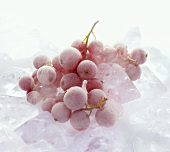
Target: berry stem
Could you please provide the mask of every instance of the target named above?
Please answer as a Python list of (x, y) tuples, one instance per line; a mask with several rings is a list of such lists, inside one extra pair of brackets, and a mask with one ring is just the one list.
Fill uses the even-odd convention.
[(146, 53), (146, 59), (148, 57), (148, 53)]
[(88, 41), (91, 33), (92, 34), (93, 34), (96, 40), (96, 37), (93, 32), (93, 30), (96, 25), (99, 21), (96, 21), (93, 25), (90, 31), (86, 37), (84, 38), (83, 43), (84, 41), (86, 46), (85, 49), (83, 51), (85, 55), (85, 60), (86, 58), (87, 49), (88, 45)]
[(133, 65), (138, 66), (138, 64), (137, 60), (133, 60), (129, 55), (125, 60), (130, 61), (128, 62), (135, 64)]
[(83, 110), (91, 111), (89, 113), (89, 117), (90, 115), (91, 114), (93, 109), (98, 108), (102, 108), (103, 104), (107, 101), (105, 100), (109, 100), (105, 97), (104, 96), (103, 100), (100, 101), (96, 106), (92, 106), (88, 104), (85, 105), (85, 108), (80, 109)]

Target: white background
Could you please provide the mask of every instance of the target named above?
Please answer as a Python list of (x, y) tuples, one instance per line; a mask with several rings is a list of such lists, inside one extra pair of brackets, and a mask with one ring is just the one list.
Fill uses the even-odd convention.
[(170, 39), (170, 7), (168, 0), (121, 0), (117, 1), (113, 0), (0, 0), (0, 16), (3, 16), (5, 18), (15, 18), (20, 21), (30, 25), (41, 31), (45, 37), (58, 47), (62, 47), (67, 46), (74, 40), (78, 38), (83, 39), (95, 21), (99, 19), (99, 22), (95, 29), (95, 35), (106, 44), (112, 44), (112, 42), (116, 41), (123, 37), (128, 30), (133, 27), (139, 27), (141, 32), (142, 44), (144, 46), (153, 46), (161, 50), (166, 55), (170, 56), (170, 45), (169, 47)]

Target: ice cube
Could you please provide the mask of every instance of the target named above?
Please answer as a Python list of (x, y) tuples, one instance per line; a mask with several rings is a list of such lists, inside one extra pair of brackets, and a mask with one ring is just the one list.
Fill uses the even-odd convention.
[(0, 74), (0, 95), (7, 95), (12, 96), (21, 97), (25, 96), (25, 91), (21, 91), (21, 90), (18, 85), (18, 82), (21, 77), (26, 75), (30, 75), (30, 69), (24, 69), (15, 67), (11, 67), (10, 70), (8, 70)]
[(26, 122), (14, 131), (19, 135), (20, 135), (23, 140), (28, 144), (30, 144), (38, 142), (41, 140), (47, 141), (49, 143), (55, 147), (57, 147), (57, 150), (65, 152), (68, 148), (69, 150), (69, 138), (67, 135), (66, 131), (61, 123), (55, 122), (52, 116), (49, 112), (43, 112)]
[(133, 147), (132, 142), (127, 135), (126, 129), (122, 129), (124, 125), (123, 123), (118, 123), (114, 126), (110, 128), (107, 128), (98, 126), (94, 127), (90, 127), (86, 130), (84, 131), (80, 131), (80, 132), (73, 129), (69, 122), (65, 123), (61, 123), (55, 122), (50, 113), (46, 112), (42, 112), (37, 116), (32, 119), (29, 120), (21, 126), (14, 131), (29, 145), (29, 147), (37, 149), (41, 149), (42, 144), (45, 143), (44, 147), (48, 149), (49, 148), (53, 149), (53, 147), (56, 151), (65, 152), (100, 152), (105, 151), (110, 152), (114, 151), (129, 152), (133, 152)]
[(129, 52), (133, 51), (132, 50), (132, 49), (140, 47), (141, 46), (140, 42), (141, 44), (141, 34), (139, 28), (140, 27), (133, 27), (129, 29), (129, 30), (121, 41), (123, 44), (127, 45)]
[[(84, 131), (86, 132), (81, 132), (75, 136), (74, 142), (72, 146), (74, 146), (73, 151), (74, 152), (111, 152), (115, 151), (120, 152), (133, 152), (133, 146), (131, 140), (129, 140), (129, 138), (126, 133), (126, 130), (124, 133), (122, 129), (123, 127), (118, 124), (116, 126), (109, 128), (102, 127), (98, 127), (91, 129)], [(80, 144), (75, 144), (78, 143)]]
[(101, 63), (98, 67), (98, 72), (96, 76), (97, 77), (103, 82), (104, 86), (104, 90), (108, 98), (109, 98), (113, 101), (120, 102), (118, 103), (123, 103), (136, 99), (140, 97), (140, 93), (139, 92), (133, 83), (127, 75), (123, 68), (117, 64), (111, 64)]
[(27, 150), (26, 145), (20, 137), (16, 135), (17, 134), (12, 131), (8, 129), (0, 129), (0, 151), (3, 152), (23, 152), (23, 151), (25, 152), (26, 148)]
[(145, 64), (159, 79), (168, 89), (169, 91), (170, 89), (170, 69), (169, 67), (170, 63), (170, 59), (166, 56), (161, 53), (160, 50), (157, 49), (153, 47), (146, 47), (144, 48), (148, 54), (148, 58)]
[(8, 55), (4, 53), (0, 53), (0, 73), (2, 73), (7, 70), (10, 70), (11, 69), (13, 65), (12, 66), (13, 60), (9, 55)]
[(0, 128), (12, 129), (12, 130), (18, 127), (26, 121), (35, 116), (36, 114), (37, 116), (38, 111), (36, 107), (28, 103), (25, 98), (18, 97), (6, 96), (0, 96), (0, 116), (1, 114), (0, 121)]
[(170, 106), (169, 101), (170, 103), (170, 98), (166, 98), (159, 97), (155, 98), (142, 98), (135, 101), (130, 102), (123, 105), (124, 109), (124, 113), (122, 117), (122, 122), (126, 123), (127, 131), (133, 142), (136, 151), (143, 152), (143, 151), (152, 152), (168, 152), (170, 148), (170, 116), (169, 118), (170, 112)]
[(45, 140), (41, 140), (37, 142), (29, 145), (29, 152), (56, 152), (56, 150), (53, 145), (52, 145), (46, 141)]
[(142, 70), (142, 74), (140, 78), (141, 79), (137, 79), (139, 80), (134, 81), (134, 83), (138, 90), (139, 90), (142, 97), (151, 97), (160, 96), (165, 93), (166, 93), (167, 89), (166, 87), (156, 76), (147, 66), (141, 66)]

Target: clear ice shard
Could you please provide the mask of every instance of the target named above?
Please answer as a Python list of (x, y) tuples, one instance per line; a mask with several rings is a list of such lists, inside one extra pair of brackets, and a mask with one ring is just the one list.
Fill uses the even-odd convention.
[(170, 59), (166, 56), (161, 53), (160, 50), (157, 49), (153, 47), (145, 47), (146, 52), (148, 52), (148, 58), (145, 64), (158, 78), (168, 89), (169, 92), (170, 88), (170, 67), (169, 69), (170, 65)]
[(169, 152), (170, 150), (170, 116), (170, 98), (156, 97), (158, 98), (143, 98), (124, 104), (123, 107), (124, 113), (121, 119), (126, 125), (127, 131), (133, 142), (134, 147), (137, 152), (145, 152), (143, 151), (152, 152)]
[(25, 98), (18, 97), (6, 96), (0, 96), (0, 116), (1, 114), (0, 121), (0, 129), (4, 129), (2, 128), (14, 130), (26, 121), (30, 119), (36, 115), (37, 115), (38, 111), (36, 107), (28, 103), (27, 103)]
[(18, 128), (14, 131), (28, 144), (30, 144), (35, 143), (41, 140), (42, 140), (46, 141), (52, 145), (52, 147), (57, 147), (57, 150), (61, 152), (63, 151), (64, 152), (69, 149), (69, 145), (68, 140), (69, 142), (69, 137), (67, 137), (67, 133), (63, 126), (63, 124), (55, 122), (52, 116), (49, 112), (43, 112), (23, 124)]
[(127, 45), (128, 47), (128, 49), (131, 53), (132, 49), (137, 48), (141, 46), (140, 41), (141, 43), (141, 34), (139, 28), (140, 27), (132, 27), (134, 28), (130, 28), (128, 32), (126, 34), (121, 41), (122, 43)]
[(0, 151), (3, 152), (23, 152), (23, 151), (25, 152), (26, 145), (23, 140), (12, 131), (8, 129), (0, 129)]
[(29, 145), (29, 148), (27, 148), (28, 150), (28, 152), (60, 152), (58, 150), (54, 148), (54, 146), (49, 143), (48, 142), (44, 140), (41, 140), (37, 142)]
[(140, 78), (140, 79), (137, 80), (133, 82), (139, 91), (142, 97), (153, 97), (157, 96), (159, 97), (164, 94), (167, 90), (167, 88), (158, 78), (147, 66), (141, 66), (142, 70), (142, 74)]
[(21, 77), (25, 75), (29, 75), (30, 73), (30, 69), (24, 69), (16, 67), (12, 67), (14, 68), (10, 68), (10, 70), (7, 70), (0, 74), (0, 95), (4, 95), (20, 97), (25, 97), (25, 92), (20, 89), (18, 85), (18, 82), (20, 78)]
[[(118, 123), (114, 126), (110, 128), (100, 127), (101, 126), (95, 127), (90, 127), (86, 130), (80, 132), (75, 130), (71, 127), (69, 122), (63, 124), (55, 122), (52, 117), (50, 113), (46, 112), (42, 112), (37, 116), (29, 120), (15, 130), (16, 134), (20, 136), (29, 146), (30, 148), (34, 148), (39, 147), (41, 150), (41, 146), (51, 149), (54, 150), (54, 149), (58, 152), (101, 152), (105, 151), (110, 152), (114, 151), (127, 152), (133, 152), (133, 145), (131, 140), (128, 139), (130, 139), (127, 135), (126, 129), (123, 129), (124, 124)], [(44, 143), (46, 144), (43, 146), (43, 142)]]
[(108, 98), (112, 100), (112, 102), (115, 101), (119, 103), (123, 103), (136, 99), (140, 97), (140, 93), (139, 92), (133, 83), (127, 75), (123, 68), (117, 64), (113, 63), (114, 64), (100, 63), (102, 64), (98, 65), (98, 72), (96, 77), (100, 79), (103, 82), (104, 86), (104, 91), (105, 91)]

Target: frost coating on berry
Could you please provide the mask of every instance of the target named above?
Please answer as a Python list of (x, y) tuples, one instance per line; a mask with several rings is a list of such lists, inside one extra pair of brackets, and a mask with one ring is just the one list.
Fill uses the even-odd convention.
[(89, 52), (93, 55), (97, 55), (104, 51), (104, 46), (102, 42), (98, 40), (94, 40), (88, 45), (88, 48)]
[(60, 87), (60, 82), (63, 76), (63, 73), (56, 71), (57, 77), (55, 81), (53, 83), (54, 86), (58, 88)]
[(60, 55), (60, 60), (59, 60), (62, 67), (66, 70), (72, 70), (76, 69), (77, 66), (80, 61), (81, 61), (82, 57), (81, 53), (76, 48), (70, 47), (71, 48), (67, 48), (62, 51)]
[(27, 101), (32, 104), (34, 105), (41, 101), (42, 99), (41, 95), (36, 91), (32, 91), (28, 93), (27, 96)]
[(70, 45), (73, 47), (77, 49), (78, 49), (81, 53), (84, 49), (85, 51), (86, 45), (83, 41), (82, 43), (82, 40), (76, 40)]
[(60, 83), (60, 87), (64, 90), (66, 90), (70, 88), (70, 87), (77, 86), (81, 87), (82, 85), (82, 81), (80, 77), (75, 73), (67, 73), (69, 74), (65, 74), (61, 79)]
[(59, 56), (55, 56), (52, 60), (52, 64), (53, 66), (57, 71), (58, 72), (64, 73), (65, 71), (63, 67), (61, 65), (59, 59), (61, 58)]
[(37, 74), (37, 78), (40, 83), (44, 85), (49, 85), (53, 83), (55, 81), (57, 76), (55, 71), (54, 68), (53, 68), (49, 66), (42, 66), (42, 67), (38, 69)]
[(128, 54), (127, 46), (121, 43), (117, 43), (114, 45), (114, 49), (115, 48), (117, 53), (119, 57), (126, 57)]
[(71, 116), (70, 118), (70, 122), (74, 129), (77, 129), (75, 130), (81, 131), (87, 129), (90, 123), (90, 119), (87, 113), (86, 112), (82, 110), (77, 110), (79, 111), (74, 111)]
[(72, 87), (69, 89), (67, 91), (64, 96), (64, 100), (63, 98), (65, 104), (69, 109), (74, 110), (78, 110), (84, 107), (87, 102), (87, 95), (86, 91), (84, 91), (81, 87), (75, 86), (73, 87)]
[(51, 110), (54, 104), (55, 104), (55, 100), (52, 98), (47, 98), (42, 102), (41, 107), (43, 111), (46, 111), (51, 112)]
[(34, 79), (32, 77), (28, 76), (23, 76), (19, 81), (19, 86), (22, 90), (26, 91), (30, 91), (33, 87), (34, 83)]
[(97, 78), (92, 78), (94, 79), (87, 80), (86, 89), (88, 92), (89, 92), (94, 89), (101, 89), (102, 90), (103, 89), (103, 85), (102, 81)]
[(35, 57), (33, 61), (33, 64), (36, 69), (38, 69), (43, 66), (51, 63), (50, 59), (46, 56), (44, 55), (39, 55)]
[(125, 67), (125, 71), (131, 80), (134, 81), (140, 78), (142, 72), (140, 67), (138, 64), (137, 66), (133, 64), (129, 64)]
[(51, 113), (54, 119), (59, 122), (62, 123), (67, 122), (69, 119), (71, 115), (71, 110), (65, 106), (66, 105), (62, 102), (59, 102), (55, 104), (52, 108)]
[(81, 79), (86, 80), (91, 79), (95, 77), (97, 72), (97, 67), (95, 63), (89, 60), (84, 60), (80, 62), (77, 68), (77, 72)]
[(147, 56), (146, 52), (142, 49), (141, 48), (137, 48), (133, 50), (130, 55), (132, 59), (137, 61), (138, 64), (142, 64), (146, 62)]
[[(93, 106), (97, 106), (105, 97), (106, 99), (106, 94), (104, 93), (105, 92), (99, 89), (95, 89), (91, 90), (88, 94), (88, 101), (89, 105)], [(106, 103), (104, 103), (100, 106), (102, 106)]]
[(56, 96), (57, 92), (57, 88), (52, 84), (50, 85), (45, 85), (41, 86), (36, 89), (37, 91), (38, 92), (39, 92), (42, 97), (45, 98), (52, 98)]
[(109, 63), (113, 63), (118, 57), (118, 55), (116, 49), (112, 47), (108, 46), (107, 45), (104, 49), (104, 50), (101, 55), (102, 61), (102, 62)]
[(113, 109), (106, 107), (108, 108), (104, 107), (102, 108), (101, 108), (96, 111), (95, 118), (97, 122), (100, 126), (110, 127), (113, 126), (116, 121), (116, 115), (114, 110), (113, 112)]

